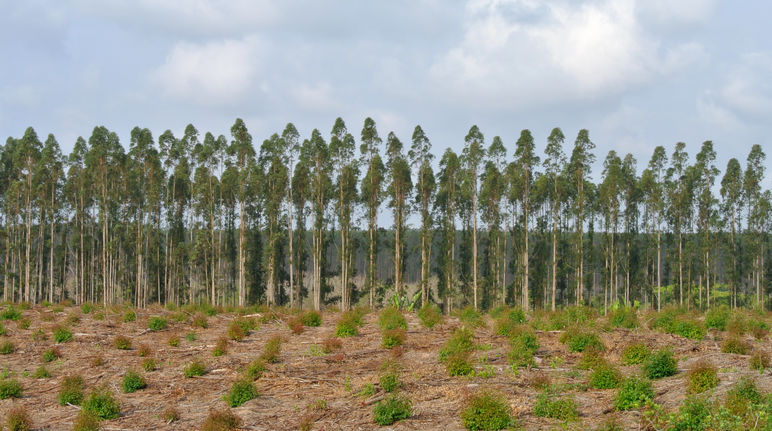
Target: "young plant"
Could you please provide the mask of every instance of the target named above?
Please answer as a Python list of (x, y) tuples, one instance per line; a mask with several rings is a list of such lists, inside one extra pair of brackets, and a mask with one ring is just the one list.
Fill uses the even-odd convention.
[(697, 394), (713, 388), (718, 385), (719, 381), (717, 370), (711, 363), (704, 361), (698, 361), (689, 371), (686, 376), (687, 382), (687, 394)]
[(122, 380), (122, 388), (124, 393), (131, 393), (136, 391), (147, 387), (147, 384), (144, 378), (139, 374), (133, 371), (128, 371), (124, 376)]
[(471, 397), (466, 403), (464, 408), (461, 413), (461, 419), (465, 428), (469, 430), (501, 430), (516, 426), (516, 422), (514, 418), (511, 414), (510, 409), (503, 397), (497, 394), (490, 392), (481, 392)]
[(605, 351), (605, 347), (596, 333), (585, 330), (570, 330), (563, 333), (559, 339), (560, 342), (566, 344), (571, 352), (582, 352), (589, 347), (593, 347), (601, 351)]
[(36, 370), (32, 375), (33, 378), (40, 379), (52, 377), (51, 376), (50, 372), (43, 366), (39, 366)]
[(340, 339), (336, 338), (326, 338), (322, 343), (321, 349), (323, 353), (328, 354), (340, 350), (342, 347), (342, 343)]
[(171, 347), (179, 347), (180, 341), (180, 339), (178, 335), (171, 335), (167, 340), (167, 344)]
[(9, 431), (28, 431), (32, 429), (32, 420), (30, 414), (24, 406), (15, 406), (10, 409), (6, 415), (6, 420), (5, 425)]
[(235, 430), (242, 425), (242, 420), (229, 409), (221, 410), (212, 409), (204, 421), (201, 427), (201, 431), (230, 431)]
[(407, 322), (399, 309), (389, 306), (382, 310), (379, 316), (378, 323), (379, 326), (382, 331), (391, 330), (400, 328), (407, 331)]
[(0, 380), (0, 399), (17, 398), (21, 398), (23, 390), (21, 384), (15, 379), (9, 378), (4, 379)]
[(443, 319), (441, 311), (437, 305), (431, 303), (427, 303), (422, 308), (418, 310), (417, 314), (420, 324), (426, 328), (432, 329), (433, 327), (442, 322)]
[(102, 429), (100, 423), (100, 418), (92, 413), (81, 410), (76, 417), (72, 428), (73, 431), (99, 431)]
[(643, 371), (646, 377), (650, 379), (658, 379), (671, 376), (677, 373), (677, 362), (670, 350), (665, 349), (661, 349), (651, 354), (647, 361), (643, 365)]
[(651, 349), (645, 344), (641, 343), (632, 343), (625, 347), (622, 353), (621, 361), (623, 365), (635, 365), (644, 363), (648, 358), (651, 353)]
[(80, 405), (84, 397), (83, 391), (84, 387), (84, 379), (79, 375), (68, 375), (63, 380), (58, 395), (58, 403), (63, 406), (68, 404), (75, 405)]
[(206, 365), (200, 360), (194, 360), (186, 366), (183, 371), (185, 377), (190, 378), (200, 376), (206, 374)]
[(594, 369), (590, 375), (589, 382), (589, 386), (596, 389), (610, 389), (618, 387), (622, 379), (620, 372), (617, 368), (609, 364), (605, 364)]
[(382, 331), (382, 347), (389, 349), (403, 344), (405, 339), (405, 330), (401, 328), (395, 328)]
[(446, 342), (439, 352), (439, 361), (443, 362), (450, 356), (456, 353), (463, 352), (471, 352), (474, 348), (473, 334), (472, 334), (471, 330), (464, 328), (460, 328), (453, 331), (450, 338)]
[(731, 335), (726, 338), (722, 344), (721, 350), (724, 353), (743, 354), (741, 355), (747, 354), (749, 348), (748, 344), (737, 335)]
[(152, 331), (158, 331), (166, 329), (168, 325), (168, 321), (164, 318), (156, 316), (150, 318), (148, 322), (148, 328)]
[(6, 355), (9, 354), (13, 353), (15, 351), (15, 347), (13, 343), (8, 340), (6, 340), (1, 343), (0, 344), (0, 354)]
[(131, 349), (131, 345), (132, 345), (131, 341), (128, 337), (121, 335), (119, 335), (114, 338), (114, 346), (118, 349), (123, 350), (127, 350)]
[(618, 410), (627, 410), (641, 408), (648, 402), (653, 400), (654, 394), (650, 381), (639, 377), (630, 377), (622, 382), (614, 400), (614, 407)]
[(574, 420), (577, 416), (576, 403), (572, 397), (568, 396), (559, 396), (548, 388), (537, 396), (537, 400), (533, 408), (533, 414), (538, 417), (543, 417), (561, 420)]
[(154, 358), (145, 358), (142, 363), (142, 367), (144, 371), (149, 372), (155, 371), (157, 367), (157, 366), (156, 362)]
[(176, 422), (180, 419), (180, 413), (178, 409), (174, 406), (170, 406), (165, 409), (161, 415), (163, 421), (168, 424)]
[(82, 409), (93, 414), (102, 419), (114, 419), (118, 417), (120, 410), (120, 406), (118, 402), (111, 391), (105, 387), (95, 389), (83, 402)]
[(232, 321), (228, 326), (227, 331), (227, 335), (231, 340), (238, 341), (245, 339), (246, 334), (242, 326), (236, 321)]
[(257, 390), (251, 380), (239, 380), (234, 383), (230, 391), (224, 398), (230, 407), (236, 407), (240, 406), (246, 402), (252, 400), (258, 396)]
[(224, 337), (220, 337), (217, 341), (213, 350), (212, 353), (213, 356), (218, 357), (227, 354), (228, 339)]
[(760, 350), (756, 350), (749, 359), (749, 364), (750, 368), (758, 371), (761, 373), (763, 373), (765, 369), (770, 367), (770, 360), (769, 355), (765, 352)]
[(392, 424), (397, 421), (409, 418), (411, 414), (412, 403), (407, 397), (396, 395), (391, 395), (386, 398), (375, 405), (373, 409), (373, 419), (376, 424), (383, 426)]
[(208, 328), (208, 322), (207, 318), (203, 313), (199, 312), (194, 315), (194, 317), (192, 323), (193, 326), (205, 329)]
[(53, 330), (53, 336), (54, 340), (58, 343), (63, 343), (72, 340), (72, 334), (67, 328), (59, 326), (55, 326)]
[(265, 345), (263, 354), (261, 355), (261, 359), (268, 363), (275, 363), (279, 361), (279, 356), (281, 349), (282, 338), (279, 336), (273, 336), (267, 341)]
[(311, 327), (317, 327), (321, 326), (322, 322), (322, 317), (320, 313), (316, 311), (312, 310), (311, 311), (307, 311), (301, 314), (301, 321), (304, 326)]
[(350, 311), (343, 314), (339, 319), (336, 325), (336, 330), (335, 335), (342, 338), (345, 337), (354, 336), (358, 335), (358, 327), (361, 321), (361, 317), (358, 317), (354, 312)]
[(263, 360), (258, 358), (249, 363), (246, 367), (244, 371), (245, 377), (250, 379), (253, 381), (259, 379), (266, 370), (265, 364)]

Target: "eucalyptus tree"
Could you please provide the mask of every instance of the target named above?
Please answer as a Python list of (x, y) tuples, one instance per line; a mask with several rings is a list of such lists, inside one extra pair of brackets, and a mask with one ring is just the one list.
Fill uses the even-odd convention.
[(502, 235), (502, 202), (506, 189), (506, 180), (504, 176), (506, 150), (500, 137), (496, 135), (487, 151), (487, 158), (481, 179), (482, 183), (480, 187), (480, 201), (482, 208), (482, 220), (487, 224), (489, 237), (488, 246), (490, 281), (490, 286), (494, 293), (500, 292), (501, 305), (506, 305), (506, 286), (504, 260), (504, 247)]
[(667, 163), (667, 156), (664, 147), (657, 145), (648, 164), (648, 168), (651, 173), (651, 186), (647, 195), (647, 202), (653, 214), (656, 236), (657, 262), (657, 311), (661, 310), (661, 293), (662, 281), (661, 272), (662, 268), (661, 259), (662, 254), (661, 247), (662, 222), (665, 211), (665, 204), (666, 200), (664, 195), (665, 167)]
[(746, 226), (751, 250), (753, 254), (752, 259), (751, 286), (755, 287), (756, 304), (762, 305), (761, 269), (761, 256), (762, 245), (760, 241), (760, 234), (761, 218), (758, 209), (762, 193), (761, 190), (761, 183), (763, 179), (765, 170), (764, 163), (766, 156), (760, 145), (754, 144), (747, 158), (746, 168), (743, 180), (743, 188), (744, 196), (748, 213)]
[(556, 308), (557, 272), (557, 238), (558, 232), (559, 214), (564, 201), (564, 190), (565, 188), (564, 179), (561, 174), (566, 163), (566, 158), (562, 148), (565, 138), (564, 134), (560, 128), (554, 128), (551, 132), (547, 140), (547, 146), (545, 152), (545, 159), (543, 163), (545, 170), (545, 177), (549, 183), (548, 192), (552, 218), (552, 272), (551, 289), (552, 293), (551, 302), (551, 307), (554, 312)]
[(149, 129), (136, 127), (130, 132), (129, 165), (129, 174), (128, 178), (131, 207), (135, 222), (135, 246), (136, 268), (134, 272), (135, 280), (135, 303), (138, 308), (147, 304), (147, 285), (145, 273), (145, 256), (146, 238), (148, 234), (145, 230), (148, 223), (145, 218), (148, 213), (147, 209), (150, 198), (148, 194), (153, 179), (149, 177), (159, 175), (160, 166), (153, 166), (158, 160), (152, 135)]
[(288, 171), (289, 184), (287, 188), (287, 209), (288, 221), (287, 225), (289, 252), (289, 286), (290, 306), (293, 307), (296, 296), (295, 293), (295, 283), (294, 240), (293, 236), (294, 226), (294, 209), (295, 205), (293, 197), (293, 187), (291, 183), (294, 178), (294, 170), (297, 157), (300, 150), (299, 134), (293, 123), (288, 123), (282, 133), (282, 137), (285, 147), (285, 152), (284, 157)]
[(523, 212), (523, 227), (524, 231), (523, 260), (522, 305), (523, 309), (530, 310), (529, 287), (529, 218), (531, 207), (530, 197), (532, 184), (534, 176), (534, 169), (538, 164), (540, 160), (535, 153), (535, 145), (531, 132), (527, 129), (523, 129), (516, 143), (515, 158), (516, 173), (519, 177), (518, 181), (520, 186), (518, 199)]
[(688, 154), (685, 150), (685, 144), (682, 142), (678, 142), (671, 157), (671, 164), (667, 171), (666, 187), (667, 191), (668, 210), (668, 214), (672, 231), (677, 240), (679, 291), (679, 305), (683, 305), (683, 228), (689, 212), (690, 202), (689, 178), (687, 178), (688, 158)]
[(621, 171), (620, 194), (624, 201), (624, 221), (625, 225), (624, 230), (625, 252), (624, 268), (625, 272), (625, 287), (624, 298), (626, 306), (630, 304), (630, 294), (632, 266), (633, 255), (638, 253), (631, 249), (634, 235), (637, 235), (638, 205), (640, 197), (640, 192), (636, 170), (637, 162), (633, 155), (628, 153), (621, 162)]
[(711, 237), (712, 223), (715, 217), (715, 200), (712, 190), (717, 176), (719, 172), (715, 165), (716, 154), (711, 141), (705, 141), (702, 145), (701, 151), (696, 155), (696, 184), (698, 196), (697, 200), (698, 210), (698, 229), (702, 239), (703, 272), (706, 283), (706, 291), (707, 307), (710, 308), (711, 289), (710, 285), (711, 271)]
[(206, 254), (207, 254), (205, 271), (210, 274), (206, 277), (209, 293), (209, 300), (211, 304), (217, 304), (217, 295), (216, 288), (220, 273), (219, 264), (222, 241), (218, 241), (217, 233), (218, 229), (220, 208), (222, 200), (221, 193), (221, 183), (218, 174), (224, 162), (224, 154), (228, 146), (227, 139), (221, 134), (216, 139), (212, 133), (206, 132), (203, 142), (195, 152), (197, 164), (196, 172), (194, 176), (196, 201), (198, 202), (198, 212), (205, 217), (208, 236), (206, 240)]
[(387, 138), (387, 170), (390, 181), (387, 188), (387, 192), (390, 198), (389, 205), (393, 210), (393, 215), (395, 235), (394, 248), (394, 257), (395, 273), (394, 277), (395, 293), (399, 299), (403, 294), (402, 281), (404, 266), (404, 242), (405, 220), (408, 215), (408, 203), (413, 187), (409, 163), (405, 156), (402, 143), (392, 131)]
[(302, 151), (309, 170), (309, 179), (310, 199), (312, 203), (312, 211), (314, 215), (312, 242), (313, 279), (313, 304), (315, 310), (321, 310), (322, 300), (323, 270), (325, 246), (324, 230), (327, 223), (325, 213), (332, 194), (332, 186), (330, 177), (332, 168), (330, 161), (329, 148), (318, 129), (313, 129), (310, 140), (304, 142)]
[(84, 138), (78, 137), (68, 157), (67, 163), (68, 167), (66, 181), (64, 187), (65, 200), (70, 208), (74, 211), (74, 228), (77, 232), (78, 241), (75, 247), (75, 300), (82, 303), (85, 299), (86, 271), (86, 246), (85, 242), (86, 232), (87, 213), (91, 200), (89, 177), (85, 165), (85, 159), (88, 151), (87, 144)]
[(237, 294), (239, 306), (244, 306), (246, 302), (246, 281), (245, 277), (246, 271), (246, 240), (247, 228), (246, 211), (249, 200), (254, 198), (248, 194), (249, 189), (250, 171), (254, 169), (255, 159), (255, 151), (252, 145), (252, 137), (242, 119), (237, 118), (231, 128), (232, 140), (227, 152), (234, 158), (234, 167), (237, 173), (238, 179), (236, 195), (239, 205), (238, 273)]
[(277, 305), (278, 269), (281, 260), (279, 247), (281, 239), (280, 220), (282, 208), (288, 185), (288, 171), (284, 157), (286, 153), (285, 142), (279, 135), (274, 133), (270, 138), (264, 141), (261, 147), (259, 161), (260, 169), (266, 173), (261, 191), (264, 195), (264, 210), (266, 218), (267, 236), (267, 246), (265, 250), (265, 262), (267, 270), (266, 289), (266, 300), (268, 305)]
[(431, 164), (434, 157), (431, 151), (431, 143), (421, 127), (417, 125), (414, 130), (412, 137), (412, 145), (408, 154), (413, 168), (417, 170), (417, 178), (415, 184), (415, 202), (421, 217), (421, 279), (420, 283), (421, 289), (421, 303), (426, 304), (429, 298), (429, 282), (432, 239), (430, 233), (432, 218), (430, 206), (436, 190), (435, 179)]
[(45, 142), (38, 165), (38, 172), (40, 192), (38, 200), (42, 208), (46, 208), (49, 227), (48, 256), (48, 287), (47, 296), (49, 303), (54, 301), (54, 260), (56, 244), (55, 228), (62, 204), (61, 199), (61, 190), (64, 180), (63, 157), (60, 147), (53, 134), (49, 134)]
[(339, 116), (336, 120), (332, 130), (329, 148), (332, 171), (337, 173), (335, 188), (335, 202), (339, 224), (341, 245), (339, 254), (340, 264), (341, 309), (345, 311), (349, 309), (351, 304), (350, 279), (353, 268), (353, 248), (351, 244), (351, 231), (352, 215), (357, 197), (356, 182), (359, 176), (358, 162), (355, 158), (355, 144), (353, 136), (349, 133), (343, 120)]
[(24, 301), (31, 302), (36, 302), (37, 298), (35, 296), (30, 283), (32, 236), (32, 227), (35, 216), (35, 206), (39, 206), (36, 200), (36, 189), (38, 185), (38, 179), (36, 175), (36, 166), (40, 158), (42, 148), (42, 144), (33, 128), (28, 126), (22, 138), (17, 141), (14, 147), (13, 161), (17, 171), (16, 176), (22, 192), (22, 199), (24, 203), (25, 234), (24, 279)]
[(360, 196), (366, 208), (368, 224), (368, 243), (366, 283), (365, 287), (369, 292), (369, 305), (373, 308), (375, 299), (375, 286), (377, 275), (376, 271), (378, 211), (383, 199), (383, 183), (385, 175), (385, 168), (379, 153), (381, 141), (377, 131), (375, 122), (369, 117), (365, 119), (361, 135), (360, 151), (363, 157), (362, 163), (366, 168), (365, 175), (361, 183), (361, 192)]
[(436, 197), (436, 206), (440, 211), (440, 227), (442, 231), (441, 268), (441, 274), (443, 279), (440, 284), (442, 287), (438, 293), (444, 297), (446, 314), (451, 311), (453, 304), (452, 298), (455, 288), (456, 281), (455, 268), (455, 242), (457, 209), (460, 180), (461, 164), (457, 154), (448, 148), (444, 153), (440, 161), (438, 179), (438, 189)]
[(465, 146), (462, 155), (462, 160), (468, 179), (466, 192), (471, 199), (472, 237), (472, 274), (473, 300), (474, 308), (478, 309), (478, 252), (477, 229), (478, 197), (478, 180), (479, 172), (485, 156), (484, 137), (482, 133), (475, 124), (470, 129), (465, 138)]
[(615, 242), (618, 226), (619, 213), (621, 205), (620, 198), (622, 182), (622, 162), (615, 151), (611, 150), (607, 155), (603, 165), (602, 182), (599, 187), (599, 209), (603, 213), (605, 230), (607, 240), (605, 246), (606, 250), (605, 257), (606, 278), (604, 298), (604, 313), (606, 313), (609, 297), (612, 299), (612, 303), (618, 299), (617, 280), (616, 244)]
[(729, 275), (731, 294), (731, 304), (732, 308), (736, 308), (737, 304), (737, 286), (739, 282), (740, 270), (739, 272), (737, 256), (739, 252), (736, 239), (739, 219), (742, 211), (743, 201), (743, 174), (741, 166), (739, 162), (736, 158), (731, 158), (728, 162), (724, 175), (721, 181), (721, 187), (720, 192), (722, 199), (721, 207), (724, 219), (730, 226), (730, 234), (729, 255), (732, 263), (730, 268)]
[[(292, 195), (292, 203), (297, 219), (295, 228), (297, 231), (296, 243), (291, 249), (296, 256), (291, 256), (290, 265), (294, 263), (298, 272), (298, 279), (297, 288), (293, 291), (291, 290), (290, 295), (295, 295), (295, 300), (298, 306), (302, 308), (303, 302), (304, 290), (303, 283), (307, 258), (307, 249), (305, 245), (306, 221), (308, 209), (308, 203), (311, 197), (309, 162), (301, 146), (298, 162), (294, 170), (291, 183)], [(309, 144), (305, 141), (303, 145), (307, 147)]]
[(584, 230), (585, 220), (589, 198), (586, 192), (591, 166), (595, 162), (595, 157), (592, 151), (596, 145), (589, 139), (589, 133), (587, 129), (581, 129), (576, 138), (568, 166), (569, 171), (568, 175), (575, 189), (575, 196), (572, 211), (577, 220), (576, 221), (577, 238), (576, 253), (578, 257), (577, 272), (576, 276), (577, 284), (577, 304), (585, 303), (583, 295), (584, 289)]

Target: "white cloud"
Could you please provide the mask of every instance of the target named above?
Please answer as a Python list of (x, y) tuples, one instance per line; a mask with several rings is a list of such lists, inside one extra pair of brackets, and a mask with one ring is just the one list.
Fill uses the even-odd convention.
[(531, 0), (473, 0), (467, 4), (467, 20), (463, 39), (432, 65), (431, 73), (441, 95), (464, 100), (474, 104), (493, 104), (497, 106), (520, 107), (574, 100), (596, 99), (619, 93), (681, 69), (704, 57), (704, 49), (695, 42), (666, 44), (641, 25), (637, 1), (631, 0), (608, 0), (577, 2), (567, 1), (551, 3), (547, 6)]
[(337, 100), (332, 87), (328, 82), (325, 82), (312, 85), (305, 83), (301, 84), (291, 89), (291, 95), (297, 105), (303, 109), (311, 111), (328, 112), (340, 106)]
[(256, 57), (259, 53), (260, 45), (257, 39), (251, 37), (241, 40), (227, 40), (196, 44), (181, 42), (174, 46), (164, 62), (155, 72), (155, 77), (167, 95), (184, 100), (205, 104), (226, 104), (240, 100), (250, 88), (257, 68)]

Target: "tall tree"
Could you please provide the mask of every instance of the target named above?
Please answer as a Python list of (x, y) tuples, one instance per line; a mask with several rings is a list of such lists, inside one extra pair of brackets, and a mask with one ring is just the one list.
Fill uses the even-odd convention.
[(248, 184), (250, 171), (253, 167), (254, 163), (255, 151), (252, 145), (252, 137), (249, 133), (247, 128), (242, 119), (237, 118), (231, 128), (231, 134), (233, 138), (227, 152), (235, 159), (235, 163), (234, 167), (238, 170), (238, 188), (237, 195), (239, 203), (239, 228), (238, 251), (238, 305), (243, 307), (246, 303), (246, 283), (245, 276), (246, 254), (245, 256), (247, 226), (246, 211), (247, 201), (251, 198), (248, 193)]
[(569, 175), (575, 188), (575, 194), (573, 212), (576, 219), (577, 240), (576, 249), (576, 253), (578, 257), (577, 272), (577, 304), (584, 304), (583, 292), (584, 294), (584, 269), (585, 265), (584, 258), (584, 230), (585, 220), (588, 204), (588, 195), (586, 190), (591, 167), (595, 160), (595, 157), (592, 151), (595, 147), (594, 143), (590, 140), (588, 130), (582, 128), (579, 132), (575, 141), (568, 167), (570, 171)]
[(395, 238), (394, 245), (394, 273), (395, 293), (399, 299), (403, 294), (403, 278), (405, 220), (408, 215), (408, 201), (413, 187), (409, 164), (404, 154), (402, 143), (392, 131), (387, 138), (387, 169), (390, 179), (387, 191), (390, 197), (389, 205), (393, 210)]
[(689, 178), (687, 178), (688, 158), (688, 154), (685, 150), (685, 144), (682, 142), (678, 142), (671, 157), (671, 165), (667, 171), (667, 176), (666, 185), (668, 197), (668, 213), (672, 229), (677, 241), (679, 290), (679, 304), (683, 306), (683, 230), (686, 218), (688, 217), (690, 203), (689, 194)]
[(747, 225), (747, 232), (750, 239), (751, 252), (755, 254), (752, 257), (751, 286), (755, 286), (755, 295), (757, 305), (763, 306), (761, 280), (761, 256), (762, 245), (760, 241), (761, 219), (759, 211), (753, 212), (759, 205), (762, 194), (761, 189), (761, 183), (763, 179), (765, 171), (764, 163), (766, 156), (759, 144), (753, 145), (747, 158), (747, 162), (743, 180), (743, 187), (748, 214)]
[(730, 228), (730, 234), (729, 255), (732, 263), (729, 273), (729, 277), (731, 293), (731, 304), (732, 308), (737, 308), (737, 286), (739, 282), (740, 272), (738, 266), (737, 254), (739, 253), (736, 240), (738, 225), (738, 219), (741, 214), (743, 202), (743, 173), (739, 161), (735, 158), (731, 158), (728, 162), (724, 175), (722, 179), (720, 193), (722, 197), (722, 210), (724, 217)]
[(565, 138), (564, 134), (560, 128), (554, 128), (551, 132), (547, 140), (547, 146), (545, 152), (546, 157), (543, 163), (545, 170), (545, 175), (549, 182), (549, 191), (548, 189), (552, 218), (552, 279), (551, 284), (552, 296), (551, 308), (554, 312), (556, 308), (557, 274), (557, 241), (559, 214), (563, 203), (564, 189), (563, 179), (561, 174), (566, 163), (566, 158), (562, 148)]
[(49, 134), (41, 152), (38, 171), (40, 191), (39, 201), (42, 207), (47, 209), (47, 214), (49, 229), (48, 256), (48, 302), (54, 302), (54, 261), (56, 246), (55, 228), (57, 223), (61, 206), (61, 190), (64, 178), (63, 163), (63, 156), (59, 145), (53, 134)]
[(443, 234), (441, 256), (441, 278), (439, 294), (444, 297), (446, 314), (453, 310), (453, 297), (456, 283), (455, 266), (455, 247), (457, 204), (459, 194), (461, 165), (458, 155), (450, 149), (446, 149), (440, 161), (440, 165), (438, 191), (436, 197), (436, 205), (441, 211), (440, 223)]
[(341, 310), (349, 310), (351, 303), (351, 297), (350, 280), (353, 269), (352, 259), (353, 255), (353, 248), (351, 242), (352, 215), (357, 197), (356, 182), (359, 176), (358, 162), (355, 158), (355, 144), (353, 136), (349, 133), (343, 120), (339, 116), (336, 120), (331, 133), (331, 138), (329, 147), (332, 171), (338, 173), (335, 186), (335, 200), (339, 226), (341, 243), (339, 252), (340, 268)]
[(313, 129), (310, 140), (304, 142), (303, 151), (309, 167), (310, 186), (312, 206), (312, 211), (314, 215), (314, 226), (312, 243), (313, 279), (313, 304), (315, 310), (320, 310), (322, 305), (323, 263), (325, 246), (324, 229), (326, 222), (325, 214), (330, 197), (332, 185), (330, 178), (331, 170), (329, 148), (318, 129)]
[(412, 166), (417, 172), (417, 178), (415, 184), (415, 202), (421, 217), (421, 235), (420, 239), (421, 257), (421, 278), (420, 282), (421, 292), (421, 303), (426, 304), (429, 298), (429, 282), (432, 240), (430, 234), (430, 228), (432, 223), (431, 210), (430, 206), (436, 189), (435, 179), (431, 164), (434, 157), (431, 151), (431, 143), (421, 127), (417, 125), (414, 130), (412, 137), (412, 144), (409, 156)]
[(466, 191), (471, 198), (472, 234), (472, 280), (474, 308), (478, 309), (478, 252), (477, 229), (478, 197), (478, 179), (480, 168), (485, 156), (484, 138), (482, 133), (475, 124), (470, 129), (465, 138), (465, 145), (462, 158), (468, 180), (467, 182), (469, 189)]
[[(294, 187), (290, 184), (287, 188), (288, 239), (289, 247), (289, 283), (290, 307), (294, 306), (296, 297), (295, 282), (294, 241), (293, 234), (294, 228), (293, 221), (295, 203), (293, 196)], [(293, 123), (288, 123), (282, 133), (282, 137), (286, 149), (285, 158), (288, 170), (288, 178), (291, 183), (294, 178), (294, 174), (293, 170), (300, 150), (299, 134)]]
[(264, 209), (266, 220), (268, 246), (264, 249), (267, 272), (266, 285), (266, 301), (268, 305), (276, 305), (278, 301), (278, 277), (280, 261), (280, 245), (281, 237), (280, 222), (281, 212), (288, 185), (288, 171), (283, 157), (286, 153), (285, 142), (278, 134), (273, 134), (270, 138), (264, 141), (261, 147), (259, 160), (260, 168), (265, 174), (262, 190), (265, 197)]
[(526, 310), (530, 310), (529, 284), (529, 218), (531, 207), (530, 195), (531, 193), (531, 186), (534, 176), (534, 168), (539, 164), (539, 158), (535, 153), (535, 145), (531, 132), (527, 129), (523, 129), (516, 143), (515, 158), (515, 163), (518, 171), (520, 187), (519, 199), (523, 214), (524, 237), (523, 266), (524, 267), (522, 289), (522, 307)]
[(648, 164), (648, 168), (651, 173), (652, 180), (650, 190), (647, 199), (649, 205), (653, 213), (656, 236), (657, 262), (657, 311), (661, 310), (661, 295), (662, 281), (661, 272), (662, 268), (661, 259), (661, 239), (663, 215), (665, 211), (664, 181), (665, 179), (665, 166), (667, 163), (667, 156), (664, 147), (657, 145)]
[(369, 304), (372, 308), (375, 304), (375, 285), (377, 277), (376, 270), (378, 213), (383, 197), (383, 184), (385, 173), (385, 168), (379, 154), (381, 141), (374, 121), (369, 117), (365, 119), (361, 135), (360, 151), (363, 156), (363, 163), (367, 168), (361, 183), (361, 198), (366, 208), (368, 224), (368, 246), (366, 283), (365, 287), (369, 292)]
[(715, 200), (712, 191), (716, 178), (719, 172), (715, 165), (716, 154), (711, 141), (705, 141), (702, 145), (701, 151), (696, 155), (696, 184), (698, 196), (697, 200), (698, 210), (698, 229), (701, 236), (703, 264), (703, 272), (706, 285), (706, 293), (707, 307), (710, 308), (711, 302), (711, 268), (712, 264), (711, 257), (711, 231), (715, 218)]
[(506, 150), (500, 137), (496, 135), (487, 151), (487, 159), (481, 181), (480, 200), (482, 208), (482, 220), (487, 224), (489, 237), (488, 246), (490, 280), (489, 284), (494, 294), (500, 292), (500, 300), (502, 305), (506, 305), (506, 286), (504, 262), (504, 240), (501, 229), (502, 219), (502, 210), (501, 205), (506, 189), (506, 183), (503, 171), (506, 167)]

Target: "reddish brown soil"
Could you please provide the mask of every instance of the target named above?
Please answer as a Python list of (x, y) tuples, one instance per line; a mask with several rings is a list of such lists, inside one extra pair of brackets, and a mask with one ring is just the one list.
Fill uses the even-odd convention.
[[(24, 387), (24, 398), (0, 400), (0, 416), (16, 405), (25, 406), (32, 415), (36, 429), (70, 429), (79, 408), (57, 404), (57, 393), (64, 375), (77, 372), (85, 378), (87, 390), (104, 384), (113, 389), (122, 406), (120, 418), (103, 422), (104, 430), (197, 430), (211, 408), (225, 408), (223, 396), (240, 376), (244, 366), (262, 353), (265, 342), (276, 334), (285, 338), (278, 363), (268, 365), (268, 371), (255, 383), (261, 396), (233, 410), (244, 421), (243, 430), (294, 430), (310, 416), (314, 430), (366, 430), (379, 428), (372, 420), (372, 406), (383, 394), (378, 388), (379, 365), (394, 354), (380, 346), (381, 339), (375, 312), (366, 316), (359, 335), (342, 339), (342, 354), (321, 355), (316, 347), (333, 334), (338, 313), (324, 313), (323, 325), (295, 336), (281, 319), (264, 323), (240, 342), (230, 341), (227, 355), (214, 358), (211, 351), (235, 315), (223, 314), (208, 318), (208, 329), (193, 327), (191, 319), (181, 323), (171, 319), (172, 312), (157, 308), (138, 311), (136, 322), (122, 323), (122, 309), (99, 310), (85, 316), (74, 306), (55, 313), (52, 308), (36, 307), (22, 312), (31, 323), (29, 329), (18, 328), (18, 322), (6, 321), (7, 338), (16, 345), (16, 351), (0, 357), (0, 365), (11, 371)], [(612, 402), (616, 390), (586, 390), (587, 372), (573, 369), (579, 358), (558, 341), (560, 331), (537, 332), (540, 345), (535, 368), (512, 373), (506, 364), (507, 340), (484, 328), (475, 331), (476, 341), (486, 347), (475, 352), (475, 368), (482, 371), (485, 358), (495, 371), (494, 377), (449, 377), (437, 359), (439, 349), (459, 322), (451, 317), (433, 330), (421, 328), (414, 314), (410, 314), (406, 342), (398, 359), (403, 367), (403, 392), (413, 401), (413, 417), (382, 429), (405, 430), (463, 430), (459, 414), (467, 397), (484, 387), (503, 393), (524, 429), (594, 429), (612, 417), (625, 429), (641, 429), (641, 415), (638, 411), (614, 412)], [(720, 383), (714, 394), (720, 398), (742, 375), (754, 375), (761, 390), (772, 391), (772, 375), (768, 369), (763, 375), (748, 369), (748, 356), (720, 353), (720, 341), (725, 334), (713, 332), (699, 342), (646, 329), (605, 331), (600, 335), (608, 348), (607, 358), (618, 365), (620, 352), (629, 342), (640, 341), (652, 347), (670, 346), (680, 359), (679, 370), (686, 371), (693, 362), (706, 358), (720, 368)], [(539, 391), (528, 384), (539, 373), (548, 375), (552, 383), (576, 384), (572, 393), (578, 405), (579, 419), (568, 423), (536, 417), (530, 412)], [(56, 343), (51, 338), (51, 327), (65, 322), (69, 316), (80, 316), (80, 322), (71, 326), (74, 340), (58, 345), (63, 358), (45, 365), (53, 376), (44, 380), (29, 377), (42, 363), (41, 354)], [(121, 378), (127, 370), (140, 370), (143, 359), (136, 354), (141, 343), (149, 345), (158, 364), (157, 371), (143, 372), (149, 387), (128, 395), (121, 392)], [(654, 382), (656, 401), (668, 409), (675, 408), (685, 397), (683, 371), (675, 376)], [(206, 361), (208, 373), (200, 378), (184, 378), (182, 368), (196, 357)], [(149, 316), (166, 315), (170, 328), (155, 333), (147, 330)], [(180, 411), (180, 421), (168, 424), (161, 419), (161, 412), (173, 405)], [(115, 336), (121, 334), (132, 339), (132, 350), (117, 350), (112, 343)], [(366, 383), (375, 383), (377, 394), (368, 398), (356, 394)], [(769, 338), (759, 341), (746, 337), (753, 347), (772, 353)], [(180, 347), (170, 347), (166, 341), (175, 334), (180, 337)], [(33, 341), (33, 334), (40, 327), (48, 340)], [(105, 364), (91, 367), (92, 358), (102, 354)], [(637, 367), (622, 367), (624, 375), (638, 373)], [(184, 336), (195, 331), (198, 340), (189, 343)], [(93, 318), (99, 311), (105, 315), (103, 321)]]

